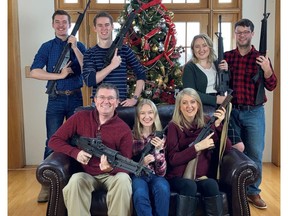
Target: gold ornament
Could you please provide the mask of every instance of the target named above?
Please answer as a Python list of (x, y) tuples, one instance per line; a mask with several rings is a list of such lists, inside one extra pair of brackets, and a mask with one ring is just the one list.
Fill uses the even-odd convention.
[(174, 13), (171, 11), (169, 11), (169, 16), (172, 20), (174, 17)]
[(163, 64), (161, 67), (160, 65), (160, 69), (161, 71), (163, 76), (165, 76), (165, 68)]
[(154, 44), (151, 49), (153, 53), (154, 51), (155, 53), (158, 52), (158, 48), (156, 44)]
[(174, 72), (175, 76), (179, 77), (182, 76), (182, 71), (180, 69), (176, 69), (175, 74)]

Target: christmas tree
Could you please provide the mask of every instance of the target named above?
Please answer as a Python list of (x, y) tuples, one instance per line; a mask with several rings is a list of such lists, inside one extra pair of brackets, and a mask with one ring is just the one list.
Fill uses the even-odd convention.
[[(136, 16), (125, 39), (125, 43), (131, 47), (143, 65), (146, 69), (146, 76), (145, 89), (141, 96), (144, 98), (148, 98), (157, 104), (162, 103), (175, 104), (175, 96), (182, 88), (182, 73), (180, 64), (178, 60), (183, 51), (183, 47), (176, 48), (176, 30), (175, 25), (172, 21), (174, 13), (167, 10), (160, 0), (149, 0), (143, 1), (131, 0), (131, 4), (126, 4), (118, 19), (119, 25), (123, 25), (130, 13), (136, 13)], [(128, 97), (131, 97), (135, 88), (136, 79), (132, 71), (128, 71), (128, 84), (129, 88)]]

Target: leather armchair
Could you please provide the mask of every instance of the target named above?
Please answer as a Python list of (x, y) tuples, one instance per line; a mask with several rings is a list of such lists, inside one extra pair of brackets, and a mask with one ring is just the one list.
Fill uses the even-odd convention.
[[(223, 198), (224, 215), (243, 216), (250, 216), (250, 211), (246, 195), (246, 186), (256, 181), (259, 174), (255, 163), (244, 154), (235, 149), (228, 154), (224, 156), (221, 166), (221, 171), (219, 183)], [(68, 182), (73, 173), (81, 171), (81, 168), (76, 160), (64, 154), (54, 152), (42, 162), (38, 167), (36, 173), (37, 180), (42, 184), (50, 187), (50, 195), (47, 208), (46, 216), (64, 216), (68, 214), (64, 204), (62, 190)], [(106, 196), (106, 191), (99, 190), (93, 192), (91, 207), (91, 215), (100, 216), (107, 215)], [(119, 107), (117, 110), (119, 116), (132, 128), (134, 123), (135, 107)], [(171, 119), (173, 114), (174, 105), (159, 105), (158, 110), (163, 127), (165, 127)], [(176, 194), (172, 190), (170, 198), (170, 206), (169, 215), (176, 215)], [(199, 200), (197, 212), (197, 215), (203, 215), (201, 197), (199, 193)], [(83, 107), (79, 109), (91, 109), (91, 107)]]

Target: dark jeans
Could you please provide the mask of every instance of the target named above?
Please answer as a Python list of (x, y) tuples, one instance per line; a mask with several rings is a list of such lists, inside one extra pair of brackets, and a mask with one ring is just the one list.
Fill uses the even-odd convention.
[(74, 110), (78, 107), (83, 105), (82, 93), (80, 92), (68, 96), (66, 95), (58, 95), (55, 97), (48, 96), (48, 102), (46, 110), (46, 131), (47, 137), (44, 154), (44, 159), (48, 157), (53, 151), (53, 150), (48, 147), (48, 143), (50, 138), (57, 130), (63, 123), (64, 119), (68, 120), (67, 119), (74, 114)]
[(169, 184), (165, 178), (152, 174), (154, 175), (137, 177), (133, 176), (132, 179), (132, 187), (133, 201), (134, 207), (138, 216), (168, 216), (169, 212), (170, 192), (170, 188)]

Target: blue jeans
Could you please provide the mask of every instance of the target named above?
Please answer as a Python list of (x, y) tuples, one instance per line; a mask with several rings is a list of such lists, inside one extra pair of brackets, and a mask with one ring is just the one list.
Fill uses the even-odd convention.
[(53, 150), (48, 147), (48, 142), (51, 137), (63, 123), (64, 119), (68, 120), (67, 119), (74, 114), (74, 110), (78, 107), (83, 105), (82, 93), (80, 92), (68, 96), (66, 95), (58, 95), (55, 97), (48, 96), (48, 102), (46, 110), (46, 132), (47, 136), (44, 154), (44, 159), (48, 157), (53, 151)]
[(133, 176), (132, 179), (132, 191), (133, 201), (134, 207), (138, 216), (168, 216), (169, 212), (170, 192), (170, 188), (169, 184), (165, 178), (153, 174), (149, 176), (143, 176), (139, 177)]
[(241, 137), (245, 147), (244, 153), (257, 164), (258, 168), (260, 172), (260, 176), (255, 183), (248, 186), (247, 191), (247, 195), (252, 195), (259, 194), (261, 191), (259, 187), (261, 183), (262, 179), (262, 160), (265, 142), (265, 118), (264, 105), (249, 111), (245, 111), (234, 109), (232, 110), (230, 118), (230, 122)]

